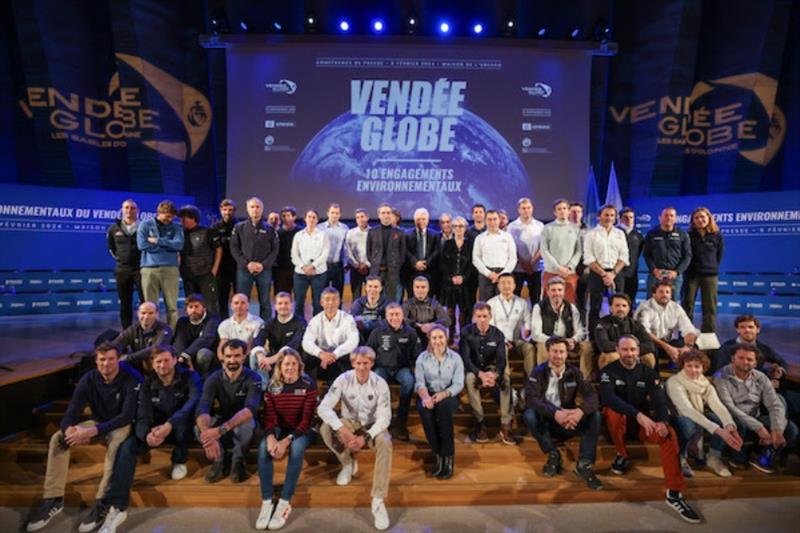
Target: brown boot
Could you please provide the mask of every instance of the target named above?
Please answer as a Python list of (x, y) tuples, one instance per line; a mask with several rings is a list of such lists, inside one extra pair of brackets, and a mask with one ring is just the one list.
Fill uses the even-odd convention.
[(518, 439), (514, 435), (511, 428), (511, 424), (501, 424), (500, 435), (501, 440), (503, 444), (510, 445), (518, 445), (519, 443)]

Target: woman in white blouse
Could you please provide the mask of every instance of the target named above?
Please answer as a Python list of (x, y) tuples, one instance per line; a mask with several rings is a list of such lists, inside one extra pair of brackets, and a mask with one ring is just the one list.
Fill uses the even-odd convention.
[[(679, 361), (680, 372), (667, 379), (666, 388), (668, 396), (677, 411), (677, 417), (672, 421), (678, 432), (680, 444), (680, 462), (685, 477), (692, 477), (693, 472), (687, 461), (687, 451), (690, 442), (701, 437), (703, 429), (711, 434), (709, 457), (706, 462), (707, 467), (721, 477), (730, 477), (731, 473), (722, 461), (722, 453), (726, 445), (737, 451), (741, 449), (743, 442), (737, 431), (735, 422), (727, 409), (720, 400), (713, 385), (703, 374), (711, 364), (708, 357), (700, 350), (690, 350), (681, 354)], [(697, 447), (702, 451), (702, 443)]]
[(327, 260), (329, 253), (329, 242), (326, 232), (317, 228), (319, 218), (318, 211), (309, 208), (305, 216), (306, 227), (295, 235), (292, 242), (291, 258), (294, 266), (293, 284), (295, 295), (295, 314), (304, 318), (304, 313), (306, 296), (309, 286), (311, 287), (313, 316), (322, 311), (320, 296), (326, 282)]

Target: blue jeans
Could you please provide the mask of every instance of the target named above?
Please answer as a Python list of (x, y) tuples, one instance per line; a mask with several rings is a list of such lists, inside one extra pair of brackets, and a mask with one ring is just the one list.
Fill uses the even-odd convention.
[(261, 376), (262, 379), (261, 384), (262, 390), (266, 390), (269, 384), (270, 378), (270, 372), (260, 369), (258, 365), (258, 359), (257, 355), (251, 352), (248, 356), (250, 368)]
[[(242, 462), (245, 460), (255, 431), (255, 421), (251, 420), (236, 427), (220, 438), (219, 442), (222, 449), (226, 451), (232, 450), (232, 459), (233, 463)], [(217, 416), (212, 416), (209, 427), (216, 427), (223, 422), (227, 420)], [(200, 442), (200, 429), (195, 425), (194, 430), (196, 441)], [(216, 461), (220, 462), (224, 461), (224, 453)]]
[(312, 293), (312, 303), (313, 315), (316, 315), (322, 311), (320, 300), (322, 290), (326, 287), (327, 273), (318, 274), (313, 276), (302, 275), (295, 272), (293, 275), (293, 288), (295, 295), (295, 314), (300, 317), (305, 316), (305, 301), (308, 288), (310, 285)]
[[(736, 420), (738, 431), (745, 443), (740, 452), (734, 452), (730, 457), (735, 461), (741, 463), (746, 463), (749, 459), (750, 448), (746, 441), (754, 439), (758, 444), (758, 438), (756, 432), (749, 429), (738, 420)], [(783, 433), (788, 449), (793, 443), (798, 435), (798, 426), (793, 422), (789, 420)], [(762, 414), (756, 418), (769, 430), (770, 428), (770, 420), (768, 414)]]
[(235, 289), (237, 293), (243, 293), (249, 297), (253, 284), (256, 284), (260, 308), (259, 315), (265, 322), (271, 318), (272, 313), (271, 309), (270, 294), (272, 276), (272, 272), (271, 268), (266, 268), (260, 273), (255, 275), (246, 270), (241, 269), (237, 269)]
[[(683, 275), (679, 274), (672, 282), (672, 300), (679, 302), (681, 297), (681, 293), (683, 282)], [(653, 272), (649, 272), (647, 279), (647, 297), (649, 298), (651, 294), (651, 289), (658, 281), (652, 273)]]
[[(134, 479), (137, 457), (151, 449), (147, 443), (139, 439), (132, 433), (119, 447), (111, 478), (103, 502), (107, 506), (113, 506), (119, 509), (125, 509), (129, 506), (130, 491)], [(192, 428), (191, 421), (174, 425), (172, 431), (165, 442), (173, 442), (175, 446), (172, 452), (172, 464), (186, 464), (188, 456), (188, 448), (192, 435)]]
[[(327, 263), (326, 280), (325, 285), (329, 285), (335, 288), (339, 291), (340, 296), (343, 296), (344, 280), (344, 269), (341, 262), (333, 263)], [(341, 306), (341, 300), (340, 302), (340, 308)]]
[[(308, 433), (294, 439), (287, 450), (288, 456), (288, 463), (283, 488), (281, 492), (281, 499), (291, 501), (302, 469), (305, 450), (313, 438)], [(266, 445), (266, 438), (261, 440), (258, 452), (258, 469), (262, 500), (273, 500), (273, 478), (274, 474), (273, 457), (268, 453)], [(286, 432), (280, 428), (276, 428), (275, 436), (279, 441)]]
[[(677, 416), (672, 419), (672, 424), (675, 428), (678, 435), (680, 446), (680, 453), (682, 457), (686, 457), (688, 445), (698, 432), (702, 432), (703, 428), (687, 417), (681, 416)], [(711, 434), (709, 448), (714, 451), (721, 453), (725, 450), (726, 445), (723, 439), (715, 434)], [(714, 413), (709, 411), (704, 413), (707, 418), (721, 426), (722, 424), (720, 420)]]
[(567, 438), (580, 435), (579, 460), (582, 464), (594, 464), (596, 458), (597, 442), (601, 427), (601, 414), (597, 411), (590, 414), (585, 414), (575, 430), (568, 430), (559, 425), (553, 418), (543, 416), (529, 407), (524, 413), (523, 417), (526, 425), (531, 434), (537, 441), (545, 455), (556, 449), (551, 438), (552, 432), (560, 437)]
[(404, 427), (407, 423), (413, 391), (415, 383), (415, 378), (409, 368), (402, 368), (392, 371), (379, 367), (372, 369), (376, 374), (388, 382), (392, 380), (396, 382), (400, 385), (400, 394), (396, 420), (398, 424)]

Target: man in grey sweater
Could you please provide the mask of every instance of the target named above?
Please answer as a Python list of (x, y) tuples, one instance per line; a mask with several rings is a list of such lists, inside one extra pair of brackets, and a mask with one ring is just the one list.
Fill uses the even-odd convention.
[(798, 434), (798, 427), (786, 418), (786, 408), (782, 399), (775, 391), (768, 376), (755, 368), (761, 355), (755, 345), (739, 344), (734, 352), (732, 363), (722, 368), (715, 376), (714, 383), (721, 401), (734, 417), (740, 434), (745, 442), (750, 438), (757, 437), (760, 448), (759, 456), (749, 459), (748, 448), (744, 446), (741, 451), (731, 457), (730, 466), (734, 468), (745, 468), (748, 460), (754, 468), (768, 474), (774, 472), (773, 457), (777, 450), (791, 447)]
[(544, 269), (542, 283), (546, 287), (549, 279), (556, 276), (561, 277), (565, 282), (565, 300), (576, 305), (576, 293), (578, 278), (576, 270), (581, 258), (582, 250), (580, 227), (569, 222), (569, 202), (564, 199), (557, 199), (553, 206), (556, 219), (545, 226), (541, 235), (540, 248), (544, 263)]

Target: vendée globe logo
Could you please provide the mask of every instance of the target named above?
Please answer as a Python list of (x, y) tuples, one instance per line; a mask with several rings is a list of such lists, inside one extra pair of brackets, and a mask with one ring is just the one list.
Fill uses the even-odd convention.
[(265, 88), (270, 90), (274, 93), (281, 93), (290, 95), (295, 93), (297, 89), (297, 84), (290, 80), (286, 79), (282, 79), (275, 83), (266, 83)]

